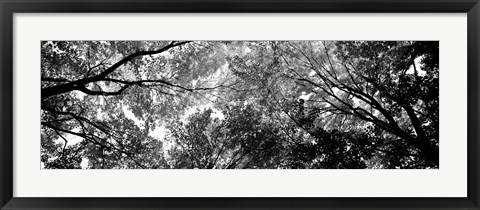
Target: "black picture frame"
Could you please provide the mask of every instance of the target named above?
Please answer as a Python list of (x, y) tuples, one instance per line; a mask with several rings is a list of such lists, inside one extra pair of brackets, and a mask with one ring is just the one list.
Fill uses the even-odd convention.
[[(479, 145), (478, 141), (479, 133), (479, 77), (479, 19), (480, 7), (479, 0), (335, 0), (233, 0), (229, 1), (215, 0), (101, 0), (97, 1), (89, 0), (0, 0), (1, 18), (0, 96), (1, 100), (0, 107), (0, 153), (1, 157), (0, 174), (0, 203), (1, 209), (185, 209), (296, 209), (410, 209), (479, 209)], [(255, 13), (259, 12), (334, 13), (468, 13), (468, 156), (468, 196), (464, 198), (358, 198), (229, 198), (218, 197), (214, 198), (40, 198), (13, 197), (13, 138), (13, 81), (13, 13), (92, 13), (151, 13), (155, 12), (168, 13), (201, 13), (205, 12), (222, 13)]]

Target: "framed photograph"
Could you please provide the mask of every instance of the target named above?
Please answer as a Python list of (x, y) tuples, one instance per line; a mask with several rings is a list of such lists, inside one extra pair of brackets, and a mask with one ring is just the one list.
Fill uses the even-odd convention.
[(1, 55), (0, 209), (335, 209), (479, 209), (479, 151), (478, 136), (479, 0), (372, 1), (368, 0), (312, 1), (274, 0), (242, 1), (191, 0), (169, 1), (157, 0), (135, 1), (126, 0), (82, 1), (16, 1), (2, 0), (1, 5)]

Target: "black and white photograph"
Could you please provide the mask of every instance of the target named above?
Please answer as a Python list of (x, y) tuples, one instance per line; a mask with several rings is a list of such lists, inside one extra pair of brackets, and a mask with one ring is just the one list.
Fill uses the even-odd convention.
[(40, 167), (45, 170), (52, 169), (439, 169), (439, 41), (386, 40), (382, 41), (304, 40), (223, 40), (213, 41), (169, 40), (123, 41), (119, 40), (77, 41), (43, 40), (41, 44), (41, 122)]

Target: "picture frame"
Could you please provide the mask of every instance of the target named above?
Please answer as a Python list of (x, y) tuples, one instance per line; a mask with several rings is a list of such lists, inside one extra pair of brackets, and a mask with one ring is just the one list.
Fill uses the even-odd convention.
[[(479, 58), (479, 20), (480, 6), (478, 0), (423, 0), (405, 1), (387, 0), (383, 1), (367, 0), (341, 0), (337, 1), (319, 0), (304, 1), (282, 0), (262, 0), (252, 1), (238, 0), (230, 1), (210, 0), (181, 0), (177, 1), (161, 0), (146, 0), (142, 1), (124, 0), (81, 1), (43, 0), (34, 1), (30, 0), (2, 0), (0, 3), (2, 20), (1, 27), (1, 40), (0, 47), (2, 51), (0, 59), (1, 73), (0, 97), (2, 101), (0, 116), (0, 155), (0, 205), (1, 209), (160, 209), (313, 209), (369, 209), (373, 208), (390, 209), (479, 209), (479, 157), (478, 130)], [(13, 197), (13, 185), (15, 178), (13, 172), (13, 143), (14, 139), (13, 128), (13, 96), (13, 30), (13, 13), (467, 13), (468, 23), (468, 128), (468, 181), (467, 198), (442, 198), (438, 197), (426, 198), (407, 197), (399, 198), (374, 198), (366, 197), (344, 198), (299, 198), (247, 197), (238, 198), (226, 197), (183, 197), (161, 198), (71, 198)]]

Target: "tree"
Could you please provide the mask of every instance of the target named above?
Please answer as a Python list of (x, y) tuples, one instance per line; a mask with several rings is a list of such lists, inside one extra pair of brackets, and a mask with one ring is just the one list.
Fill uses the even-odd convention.
[[(161, 117), (169, 117), (173, 110), (181, 110), (188, 106), (194, 95), (184, 96), (192, 93), (214, 89), (218, 86), (204, 83), (202, 76), (216, 70), (217, 66), (222, 65), (221, 58), (211, 59), (212, 51), (216, 43), (195, 43), (186, 41), (158, 42), (50, 42), (42, 42), (42, 123), (42, 146), (45, 158), (46, 166), (58, 156), (59, 144), (57, 140), (64, 141), (61, 154), (67, 153), (69, 148), (67, 137), (81, 140), (80, 146), (75, 145), (71, 147), (80, 147), (75, 154), (75, 164), (63, 165), (67, 167), (78, 167), (79, 157), (88, 157), (91, 167), (114, 167), (141, 168), (160, 167), (148, 160), (139, 157), (147, 155), (154, 147), (161, 147), (161, 143), (155, 142), (149, 135), (151, 126), (161, 124)], [(207, 59), (213, 61), (198, 63), (198, 61)], [(134, 117), (125, 116), (128, 112), (133, 113)], [(192, 73), (191, 68), (196, 68), (196, 74)], [(196, 84), (191, 84), (192, 80), (200, 81)]]
[(321, 168), (437, 168), (439, 164), (438, 108), (439, 104), (439, 42), (393, 41), (238, 41), (213, 42), (209, 41), (80, 42), (49, 42), (42, 42), (42, 161), (45, 168)]
[[(325, 129), (329, 132), (335, 129), (347, 132), (363, 130), (369, 127), (383, 131), (376, 134), (383, 137), (380, 145), (375, 149), (383, 151), (383, 156), (394, 156), (411, 157), (422, 163), (420, 167), (438, 167), (438, 42), (270, 42), (261, 47), (270, 49), (268, 55), (262, 58), (268, 60), (260, 64), (247, 61), (259, 55), (250, 55), (237, 59), (236, 67), (238, 72), (247, 71), (250, 79), (263, 72), (273, 72), (266, 82), (257, 78), (256, 83), (267, 84), (266, 88), (272, 98), (298, 127), (314, 137), (314, 131), (305, 128), (312, 127), (302, 121), (306, 116), (298, 116), (289, 105), (298, 101), (301, 96), (308, 98), (302, 106), (304, 110), (310, 110), (308, 116), (310, 124), (314, 124), (317, 130)], [(396, 149), (400, 141), (408, 146), (401, 155)], [(251, 48), (261, 48), (252, 44)], [(409, 165), (413, 167), (419, 167), (414, 164)], [(265, 50), (258, 50), (265, 54)], [(396, 166), (409, 167), (404, 165)]]
[(286, 142), (276, 135), (276, 129), (269, 125), (264, 124), (262, 114), (251, 105), (239, 106), (230, 106), (226, 105), (223, 110), (224, 114), (224, 118), (220, 119), (212, 117), (212, 108), (192, 114), (185, 123), (177, 121), (170, 129), (172, 132), (172, 138), (175, 146), (169, 150), (169, 154), (172, 164), (171, 168), (223, 168), (227, 169), (238, 168), (276, 168), (281, 167), (286, 149)]
[[(402, 139), (416, 150), (411, 152), (437, 167), (439, 163), (438, 134), (438, 89), (438, 53), (438, 42), (377, 42), (373, 43), (363, 42), (347, 43), (337, 43), (339, 57), (345, 66), (350, 63), (350, 68), (345, 67), (346, 71), (360, 78), (355, 81), (370, 85), (363, 88), (350, 86), (348, 91), (357, 95), (361, 101), (368, 102), (370, 107), (380, 112), (384, 120), (363, 114), (356, 114), (367, 119), (384, 130)], [(352, 68), (365, 70), (360, 71)]]

